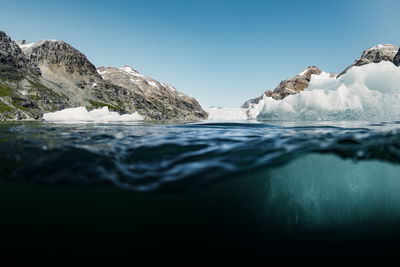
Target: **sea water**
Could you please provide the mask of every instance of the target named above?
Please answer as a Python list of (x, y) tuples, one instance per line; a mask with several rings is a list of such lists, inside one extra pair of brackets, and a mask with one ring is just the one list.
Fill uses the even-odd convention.
[[(146, 248), (206, 248), (271, 247), (272, 243), (282, 246), (324, 237), (323, 241), (354, 237), (361, 247), (372, 233), (375, 238), (387, 238), (396, 236), (400, 215), (400, 122), (260, 122), (242, 121), (234, 122), (148, 123), (144, 122), (84, 123), (19, 122), (0, 123), (0, 210), (3, 214), (1, 224), (5, 240), (16, 247), (21, 243), (48, 249), (50, 242), (56, 248), (65, 246), (90, 247), (100, 250), (105, 246), (112, 251), (127, 247)], [(120, 237), (125, 240), (122, 244), (116, 245)], [(75, 244), (76, 237), (82, 240)]]

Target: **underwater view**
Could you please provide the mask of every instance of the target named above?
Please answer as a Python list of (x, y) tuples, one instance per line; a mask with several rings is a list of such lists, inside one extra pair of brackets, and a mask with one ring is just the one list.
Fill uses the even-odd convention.
[[(129, 253), (139, 259), (151, 262), (180, 253), (191, 256), (199, 253), (236, 260), (279, 258), (288, 252), (299, 257), (313, 255), (317, 257), (328, 254), (330, 249), (335, 249), (338, 258), (369, 252), (390, 253), (398, 239), (400, 218), (400, 182), (399, 178), (400, 122), (286, 122), (274, 123), (243, 121), (239, 122), (201, 122), (164, 124), (139, 122), (92, 123), (6, 122), (0, 124), (1, 219), (2, 240), (15, 253), (21, 245), (32, 247), (31, 253), (42, 249), (53, 255), (63, 252), (96, 254), (105, 252), (109, 255)], [(231, 251), (240, 251), (235, 257)]]

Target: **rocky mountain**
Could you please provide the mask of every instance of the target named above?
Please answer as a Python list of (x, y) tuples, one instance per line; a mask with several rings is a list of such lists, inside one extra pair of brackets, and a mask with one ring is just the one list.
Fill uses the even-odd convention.
[[(268, 90), (261, 96), (257, 98), (246, 101), (242, 106), (242, 108), (249, 108), (252, 104), (256, 104), (262, 99), (264, 94), (268, 97), (272, 97), (273, 99), (280, 100), (286, 97), (286, 96), (296, 94), (308, 87), (310, 81), (313, 74), (317, 75), (321, 74), (321, 70), (315, 66), (309, 66), (301, 72), (295, 76), (289, 79), (283, 81), (272, 91)], [(335, 75), (334, 73), (330, 75)]]
[[(378, 63), (382, 61), (390, 61), (398, 65), (399, 65), (398, 61), (399, 57), (399, 46), (394, 45), (390, 44), (380, 44), (375, 46), (374, 46), (364, 51), (363, 52), (360, 58), (356, 59), (353, 64), (352, 64), (339, 74), (338, 77), (339, 77), (345, 73), (351, 68), (355, 66), (360, 66), (365, 65), (371, 63)], [(398, 63), (395, 63), (395, 58), (397, 54), (396, 62)]]
[[(311, 75), (320, 75), (322, 71), (315, 66), (309, 66), (300, 73), (292, 78), (283, 81), (272, 91), (266, 91), (262, 96), (246, 101), (242, 106), (242, 108), (250, 108), (252, 105), (257, 104), (262, 100), (263, 96), (270, 97), (276, 100), (280, 100), (290, 95), (296, 94), (307, 88), (311, 79)], [(345, 73), (351, 68), (355, 66), (360, 66), (371, 63), (378, 63), (382, 61), (388, 61), (393, 62), (396, 66), (400, 66), (400, 50), (399, 46), (388, 44), (379, 44), (368, 49), (363, 52), (360, 58), (356, 59), (354, 62), (338, 75), (330, 73), (331, 77), (338, 78)]]
[(29, 61), (24, 55), (19, 47), (16, 43), (12, 42), (10, 38), (4, 32), (0, 31), (0, 78), (5, 79), (16, 80), (21, 79), (26, 76), (33, 76), (40, 75), (40, 69)]
[(151, 114), (151, 116), (158, 119), (177, 118), (194, 119), (203, 118), (203, 119), (207, 118), (207, 114), (202, 109), (199, 103), (195, 99), (177, 91), (173, 86), (162, 83), (139, 73), (130, 66), (126, 66), (122, 68), (102, 67), (97, 69), (98, 72), (104, 80), (127, 89), (136, 93), (146, 100), (151, 105), (143, 105), (144, 113)]
[(393, 59), (393, 62), (396, 66), (400, 66), (400, 47), (397, 53)]
[(4, 32), (0, 31), (0, 120), (25, 119), (29, 118), (38, 119), (45, 112), (54, 111), (68, 107), (66, 95), (58, 94), (41, 83), (41, 71), (38, 66), (29, 60), (23, 53), (19, 46), (8, 37)]
[[(208, 118), (206, 114), (196, 100), (181, 93), (166, 93), (165, 88), (174, 88), (170, 86), (163, 87), (161, 83), (144, 76), (139, 84), (123, 82), (122, 76), (114, 75), (102, 77), (92, 63), (79, 51), (64, 41), (54, 40), (44, 40), (30, 44), (24, 40), (18, 41), (19, 45), (11, 40), (5, 33), (1, 31), (0, 54), (0, 84), (3, 91), (7, 91), (7, 95), (0, 93), (0, 102), (4, 106), (0, 111), (0, 119), (23, 119), (40, 118), (45, 112), (54, 111), (70, 107), (84, 106), (90, 109), (106, 106), (111, 110), (116, 111), (121, 114), (137, 112), (148, 120), (172, 119), (181, 120), (188, 119), (192, 120)], [(14, 103), (14, 98), (19, 98), (18, 103), (25, 103), (23, 108)], [(152, 86), (153, 82), (158, 86)]]

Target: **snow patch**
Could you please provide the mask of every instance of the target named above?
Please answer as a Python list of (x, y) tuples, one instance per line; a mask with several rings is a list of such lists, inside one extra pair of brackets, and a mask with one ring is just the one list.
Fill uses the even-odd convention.
[(175, 92), (176, 90), (173, 86), (163, 83), (161, 83), (162, 86), (170, 90), (171, 91)]
[(123, 71), (131, 75), (138, 77), (145, 77), (144, 75), (140, 74), (132, 68), (128, 66), (124, 66), (126, 67), (119, 68), (119, 70)]
[(98, 70), (97, 71), (99, 75), (102, 75), (107, 73), (107, 70), (102, 71)]
[(302, 76), (306, 74), (308, 69), (307, 67), (306, 69), (305, 69), (297, 75)]
[(132, 78), (130, 78), (130, 81), (134, 83), (140, 83), (140, 80), (135, 80)]
[(367, 52), (375, 50), (378, 50), (386, 47), (388, 48), (392, 48), (392, 49), (388, 51), (396, 51), (397, 53), (398, 47), (399, 46), (395, 46), (390, 44), (379, 44), (377, 45), (376, 45), (366, 50)]
[(156, 84), (154, 81), (152, 81), (146, 80), (148, 81), (146, 81), (150, 86), (154, 87), (158, 88), (157, 82)]
[(84, 107), (78, 107), (76, 108), (70, 108), (55, 112), (49, 113), (45, 113), (42, 118), (47, 121), (56, 122), (105, 122), (122, 121), (126, 122), (133, 121), (139, 121), (145, 119), (136, 112), (132, 114), (127, 114), (121, 115), (116, 112), (109, 111), (108, 107), (104, 107), (100, 109), (89, 111)]
[(33, 46), (34, 44), (35, 46), (35, 42), (31, 43), (29, 43), (21, 45), (18, 46), (22, 49), (20, 50), (23, 50), (27, 49)]

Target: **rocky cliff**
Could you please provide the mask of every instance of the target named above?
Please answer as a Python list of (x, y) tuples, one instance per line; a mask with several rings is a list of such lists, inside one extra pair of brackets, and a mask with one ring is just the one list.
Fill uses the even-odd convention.
[(31, 119), (39, 119), (43, 113), (61, 109), (68, 107), (67, 98), (65, 95), (57, 93), (41, 83), (41, 72), (39, 68), (25, 56), (19, 46), (8, 37), (5, 33), (0, 31), (0, 120)]
[(15, 43), (2, 31), (0, 31), (0, 78), (5, 79), (15, 80), (19, 80), (27, 76), (33, 76), (40, 75), (40, 69), (29, 61), (24, 55), (21, 50), (19, 46)]
[(246, 101), (242, 106), (242, 108), (249, 108), (252, 104), (256, 104), (262, 99), (264, 94), (268, 97), (272, 97), (273, 99), (280, 100), (286, 97), (286, 96), (296, 94), (308, 87), (310, 81), (313, 74), (317, 75), (321, 74), (321, 70), (315, 66), (309, 66), (301, 72), (295, 76), (289, 79), (283, 81), (272, 91), (268, 90), (261, 96), (257, 98)]
[[(129, 83), (130, 77), (125, 83), (122, 76), (115, 75), (107, 76), (105, 80), (99, 73), (94, 65), (82, 53), (65, 42), (57, 40), (44, 40), (34, 43), (29, 43), (25, 41), (18, 41), (19, 45), (11, 40), (5, 33), (1, 31), (0, 38), (0, 88), (7, 88), (0, 91), (0, 103), (3, 107), (0, 111), (0, 120), (9, 119), (36, 119), (41, 117), (45, 112), (54, 111), (70, 107), (84, 106), (90, 109), (99, 108), (105, 106), (121, 114), (137, 112), (147, 120), (171, 119), (182, 120), (187, 119), (194, 120), (207, 118), (207, 115), (196, 100), (181, 93), (165, 93), (165, 88), (173, 88), (169, 86), (162, 87), (160, 83), (144, 76), (139, 84)], [(24, 103), (24, 108), (12, 104), (13, 98), (19, 98), (18, 103)], [(2, 91), (8, 91), (2, 95)], [(157, 86), (152, 86), (153, 82)]]
[(393, 59), (393, 62), (396, 66), (400, 66), (400, 47), (397, 53)]
[(207, 113), (203, 111), (199, 103), (195, 99), (177, 91), (173, 86), (162, 83), (139, 73), (130, 66), (126, 66), (122, 68), (101, 67), (97, 70), (103, 79), (121, 87), (125, 88), (141, 96), (147, 104), (142, 106), (142, 112), (148, 114), (157, 119), (178, 119), (182, 118), (191, 120), (200, 118), (205, 120), (207, 117)]

